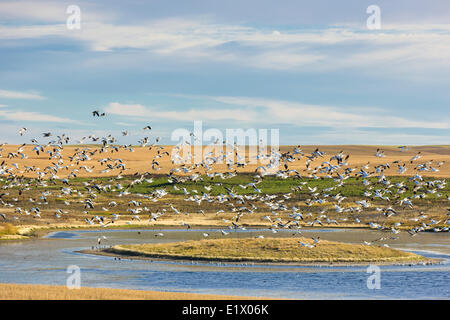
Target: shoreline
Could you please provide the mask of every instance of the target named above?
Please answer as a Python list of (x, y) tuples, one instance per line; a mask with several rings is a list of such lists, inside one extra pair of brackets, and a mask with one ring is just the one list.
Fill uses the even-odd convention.
[[(163, 224), (155, 224), (151, 225), (147, 224), (127, 224), (119, 224), (105, 228), (97, 226), (82, 225), (76, 224), (70, 225), (70, 224), (58, 226), (59, 225), (31, 225), (17, 226), (18, 234), (0, 236), (0, 241), (40, 239), (53, 232), (77, 230), (78, 231), (87, 231), (91, 230), (95, 231), (110, 230), (125, 230), (129, 229), (152, 230), (159, 230), (163, 228), (168, 229), (181, 229), (181, 225), (173, 223)], [(347, 224), (336, 226), (332, 225), (328, 226), (312, 227), (308, 227), (303, 229), (314, 231), (316, 228), (317, 230), (326, 229), (336, 230), (343, 229), (349, 229), (372, 230), (369, 226)], [(191, 229), (195, 230), (198, 229), (222, 229), (227, 226), (222, 225), (212, 224), (206, 225), (199, 224), (195, 225), (191, 225)], [(259, 224), (244, 224), (244, 226), (249, 229), (262, 229), (267, 228), (267, 225)]]
[[(49, 233), (61, 231), (80, 230), (78, 231), (91, 230), (101, 231), (104, 230), (116, 230), (139, 229), (145, 230), (174, 229), (182, 229), (182, 226), (178, 222), (180, 221), (167, 221), (166, 223), (150, 224), (144, 222), (140, 223), (126, 224), (128, 223), (119, 223), (103, 228), (96, 225), (91, 226), (83, 224), (72, 224), (68, 223), (59, 225), (58, 224), (48, 225), (30, 225), (16, 226), (18, 230), (18, 234), (9, 234), (0, 236), (0, 240), (9, 240), (41, 238)], [(368, 230), (366, 231), (377, 230), (363, 224), (350, 224), (316, 226), (310, 226), (302, 227), (301, 230), (307, 230), (311, 231), (324, 229), (337, 230), (345, 229), (360, 230)], [(227, 225), (217, 224), (191, 224), (191, 229), (222, 229), (227, 227)], [(269, 226), (266, 224), (244, 223), (242, 226), (249, 229), (263, 229)], [(402, 230), (406, 230), (409, 228), (401, 226), (396, 229)], [(430, 230), (425, 230), (421, 232), (435, 232)]]
[(122, 259), (135, 260), (160, 261), (173, 262), (177, 261), (180, 262), (191, 263), (194, 261), (207, 263), (207, 262), (226, 265), (242, 264), (256, 266), (284, 266), (301, 267), (305, 266), (310, 267), (328, 267), (332, 266), (347, 267), (356, 267), (372, 265), (397, 266), (431, 265), (440, 264), (444, 259), (429, 258), (425, 261), (411, 262), (412, 261), (400, 262), (401, 261), (389, 262), (384, 261), (376, 262), (308, 262), (299, 263), (295, 262), (266, 262), (246, 260), (211, 259), (199, 258), (194, 257), (190, 258), (167, 256), (166, 258), (149, 255), (144, 256), (136, 254), (124, 254), (101, 251), (97, 250), (86, 249), (84, 250), (74, 251), (78, 253), (120, 258)]

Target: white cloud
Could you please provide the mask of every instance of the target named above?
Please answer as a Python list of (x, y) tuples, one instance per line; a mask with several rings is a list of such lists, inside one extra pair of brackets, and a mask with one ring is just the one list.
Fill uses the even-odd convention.
[(398, 128), (411, 128), (415, 127), (424, 128), (433, 128), (446, 129), (450, 128), (450, 121), (439, 119), (439, 121), (419, 121), (391, 115), (386, 111), (382, 111), (378, 109), (359, 107), (361, 108), (352, 108), (352, 112), (343, 111), (339, 107), (306, 104), (295, 102), (257, 98), (243, 97), (211, 97), (213, 100), (227, 104), (245, 107), (253, 107), (264, 110), (265, 112), (257, 111), (258, 117), (253, 120), (259, 122), (282, 123), (303, 126), (353, 127), (368, 127), (381, 128), (385, 127)]
[(260, 54), (250, 58), (246, 59), (246, 65), (258, 68), (268, 69), (283, 70), (288, 70), (291, 68), (296, 68), (304, 66), (308, 66), (312, 64), (315, 64), (326, 59), (325, 55), (311, 54), (307, 53), (299, 54), (299, 52), (288, 52), (275, 50)]
[(72, 119), (59, 117), (35, 112), (17, 111), (13, 111), (1, 109), (0, 112), (0, 117), (9, 120), (20, 121), (20, 122), (24, 121), (26, 122), (30, 121), (37, 122), (45, 122), (68, 123), (78, 123), (80, 122)]
[[(448, 136), (442, 136), (430, 134), (398, 133), (389, 133), (371, 132), (350, 128), (337, 128), (323, 133), (309, 134), (300, 138), (302, 144), (309, 144), (314, 145), (318, 144), (331, 145), (337, 144), (386, 145), (448, 145)], [(293, 144), (298, 143), (298, 137), (294, 137), (286, 142), (289, 144)]]
[[(211, 109), (192, 109), (185, 111), (167, 111), (162, 108), (155, 107), (149, 108), (140, 104), (122, 104), (118, 102), (112, 102), (105, 109), (106, 113), (131, 117), (139, 121), (148, 121), (152, 119), (161, 119), (175, 121), (192, 121), (196, 120), (211, 121), (224, 121), (228, 120), (239, 121), (256, 124), (288, 124), (298, 126), (328, 127), (337, 128), (343, 127), (348, 128), (423, 128), (446, 129), (450, 128), (450, 121), (443, 119), (432, 121), (417, 120), (391, 115), (388, 111), (377, 108), (366, 107), (353, 108), (349, 111), (343, 111), (340, 107), (306, 104), (288, 101), (247, 97), (215, 96), (197, 96), (196, 98), (222, 103), (223, 107)], [(231, 104), (234, 108), (226, 107)]]
[(46, 98), (36, 93), (23, 92), (15, 91), (0, 90), (0, 98), (13, 99), (22, 99), (41, 100), (46, 99)]
[(4, 19), (9, 18), (23, 18), (42, 21), (64, 21), (66, 17), (65, 16), (65, 7), (63, 3), (58, 3), (46, 1), (42, 1), (38, 4), (34, 1), (5, 1), (0, 4), (0, 14)]
[(123, 122), (115, 122), (116, 125), (125, 126), (135, 126), (136, 124), (129, 123)]
[(80, 7), (81, 15), (83, 21), (101, 21), (112, 18), (111, 12), (106, 12), (106, 10), (99, 12), (94, 9), (95, 3), (88, 1), (71, 1), (69, 2), (57, 0), (51, 1), (46, 1), (16, 0), (14, 1), (4, 1), (0, 2), (0, 15), (3, 20), (10, 20), (15, 21), (23, 19), (33, 22), (55, 22), (64, 23), (69, 15), (66, 12), (68, 5), (77, 5)]
[(154, 55), (165, 57), (192, 59), (200, 63), (207, 61), (226, 62), (256, 68), (284, 70), (305, 70), (324, 71), (342, 68), (366, 66), (378, 66), (387, 63), (395, 69), (403, 67), (409, 70), (416, 69), (421, 70), (432, 67), (438, 69), (450, 66), (450, 25), (385, 25), (382, 30), (372, 31), (355, 26), (325, 26), (315, 29), (295, 29), (279, 32), (237, 25), (218, 24), (207, 20), (171, 19), (153, 20), (140, 25), (130, 25), (106, 23), (99, 19), (89, 21), (83, 21), (81, 29), (74, 32), (68, 31), (63, 23), (57, 24), (14, 26), (0, 26), (0, 39), (26, 39), (50, 36), (59, 36), (85, 42), (92, 51), (111, 51), (123, 48), (139, 49)]
[(132, 117), (136, 120), (145, 122), (150, 121), (153, 119), (158, 119), (178, 121), (190, 121), (201, 120), (208, 121), (233, 120), (252, 121), (257, 115), (257, 113), (252, 111), (248, 112), (237, 109), (209, 109), (205, 110), (201, 109), (193, 109), (185, 111), (164, 111), (163, 108), (157, 108), (155, 107), (151, 108), (138, 104), (122, 104), (118, 102), (111, 102), (104, 110), (109, 114), (113, 114), (118, 115)]

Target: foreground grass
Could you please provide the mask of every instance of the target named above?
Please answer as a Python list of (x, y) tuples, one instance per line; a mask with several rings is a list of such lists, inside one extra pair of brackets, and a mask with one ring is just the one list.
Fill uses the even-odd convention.
[(372, 246), (341, 243), (322, 240), (313, 248), (301, 246), (299, 241), (308, 244), (314, 243), (311, 239), (303, 238), (257, 238), (233, 239), (207, 239), (195, 241), (155, 244), (119, 245), (103, 250), (108, 253), (146, 257), (223, 261), (232, 261), (269, 262), (276, 263), (280, 262), (301, 263), (332, 263), (336, 262), (355, 263), (378, 262), (382, 263), (415, 262), (428, 261), (423, 257), (415, 254), (381, 246)]
[(9, 223), (0, 223), (0, 240), (11, 240), (27, 238), (22, 235), (19, 234), (19, 231), (17, 227)]
[(9, 235), (14, 235), (18, 234), (18, 231), (16, 227), (9, 223), (0, 223), (0, 236)]
[(0, 300), (220, 300), (247, 299), (245, 297), (218, 295), (199, 294), (175, 292), (164, 292), (102, 288), (91, 288), (83, 287), (79, 289), (73, 289), (71, 290), (64, 286), (37, 285), (19, 284), (0, 284)]

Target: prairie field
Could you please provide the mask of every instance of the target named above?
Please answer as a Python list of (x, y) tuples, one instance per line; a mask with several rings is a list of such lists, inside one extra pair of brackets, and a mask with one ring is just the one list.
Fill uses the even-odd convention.
[[(103, 153), (98, 152), (102, 145), (67, 145), (60, 151), (63, 159), (68, 159), (76, 153), (81, 151), (94, 152), (89, 159), (79, 163), (93, 170), (89, 172), (84, 170), (78, 170), (77, 177), (84, 177), (115, 176), (120, 173), (124, 175), (144, 174), (145, 173), (166, 175), (177, 166), (172, 163), (172, 157), (173, 146), (155, 146), (151, 148), (135, 146), (128, 148), (119, 148), (117, 152), (113, 149)], [(350, 166), (360, 167), (369, 163), (372, 167), (389, 162), (398, 161), (406, 164), (410, 169), (415, 166), (409, 162), (411, 158), (420, 152), (421, 156), (420, 162), (432, 161), (437, 162), (445, 162), (438, 171), (423, 171), (422, 176), (444, 177), (450, 177), (450, 145), (436, 146), (409, 146), (406, 151), (402, 151), (396, 146), (333, 145), (324, 145), (322, 146), (301, 146), (302, 151), (307, 155), (317, 148), (326, 153), (324, 157), (314, 162), (318, 164), (323, 161), (327, 161), (331, 156), (341, 151), (350, 155), (349, 160)], [(2, 157), (6, 164), (20, 163), (19, 175), (26, 177), (36, 177), (34, 172), (22, 172), (25, 166), (37, 167), (42, 170), (56, 161), (45, 152), (38, 155), (32, 150), (35, 145), (26, 145), (22, 147), (24, 152), (29, 157), (24, 159), (7, 159), (7, 153), (16, 152), (20, 146), (7, 144), (2, 147)], [(245, 160), (249, 163), (245, 166), (233, 168), (239, 173), (253, 173), (260, 164), (256, 163), (254, 155), (248, 147), (239, 147), (245, 155)], [(125, 165), (125, 169), (108, 170), (98, 162), (101, 158), (109, 158), (114, 159), (121, 159)], [(305, 160), (290, 163), (289, 168), (298, 171), (301, 175), (305, 168)], [(63, 178), (69, 174), (73, 168), (78, 168), (72, 161), (67, 168), (62, 168), (58, 173), (59, 178)], [(218, 163), (214, 165), (214, 172), (227, 172), (227, 165)], [(280, 146), (280, 152), (284, 153), (292, 150), (297, 146)], [(396, 175), (396, 166), (385, 170), (385, 175)], [(379, 148), (385, 151), (385, 157), (375, 157), (376, 152)], [(159, 165), (156, 169), (152, 169), (152, 160), (157, 156)], [(204, 168), (197, 167), (198, 173), (205, 174)], [(191, 175), (182, 171), (177, 171), (176, 175)], [(225, 153), (226, 149), (222, 147), (219, 152)], [(205, 154), (207, 147), (202, 147)], [(193, 153), (194, 147), (189, 150)], [(271, 151), (269, 146), (266, 151)]]

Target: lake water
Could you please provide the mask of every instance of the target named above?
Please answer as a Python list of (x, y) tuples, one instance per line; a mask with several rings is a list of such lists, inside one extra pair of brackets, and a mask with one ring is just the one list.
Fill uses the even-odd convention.
[[(109, 257), (78, 253), (77, 251), (96, 246), (98, 237), (103, 235), (108, 238), (101, 244), (110, 245), (130, 243), (138, 243), (179, 241), (183, 239), (200, 239), (205, 231), (210, 233), (211, 237), (218, 236), (220, 230), (119, 230), (106, 229), (104, 230), (67, 231), (53, 233), (44, 238), (25, 241), (0, 241), (0, 283), (25, 283), (65, 285), (68, 276), (67, 269), (68, 265), (78, 265), (81, 270), (81, 286), (101, 287), (218, 294), (297, 299), (450, 299), (450, 249), (449, 234), (422, 234), (413, 242), (408, 238), (400, 238), (396, 246), (416, 252), (426, 256), (445, 259), (441, 264), (409, 266), (380, 266), (381, 289), (367, 289), (367, 278), (373, 274), (367, 272), (367, 266), (352, 267), (334, 266), (320, 267), (266, 266), (247, 264), (229, 264), (133, 260), (125, 259), (119, 260)], [(374, 239), (380, 235), (375, 232), (348, 230), (303, 230), (303, 236), (318, 236), (328, 240), (352, 238), (358, 244), (363, 239)], [(246, 232), (234, 233), (230, 236), (239, 237), (260, 235), (274, 236), (265, 230), (251, 230)], [(163, 232), (165, 237), (155, 237), (156, 232)], [(293, 236), (287, 232), (276, 236)]]

